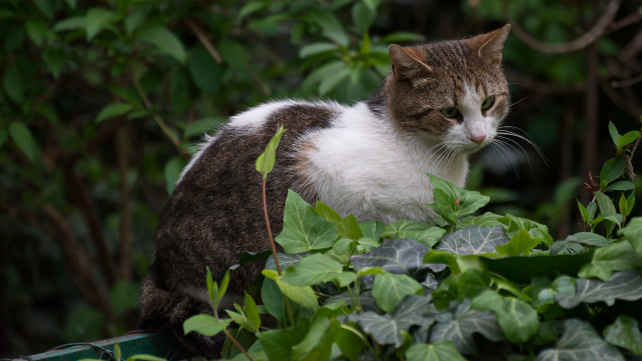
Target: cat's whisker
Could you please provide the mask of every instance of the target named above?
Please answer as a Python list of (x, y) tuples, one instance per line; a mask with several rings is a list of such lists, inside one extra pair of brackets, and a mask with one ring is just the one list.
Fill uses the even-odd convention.
[(510, 107), (514, 107), (513, 106), (518, 104), (527, 99), (529, 97), (525, 97), (521, 99), (511, 104), (510, 103)]
[[(535, 150), (542, 160), (547, 167), (548, 165), (548, 160), (542, 152), (542, 148), (537, 145), (531, 140), (528, 138), (528, 134), (522, 130), (515, 127), (506, 126), (498, 128), (497, 135), (510, 136), (521, 139), (529, 144)], [(512, 131), (506, 130), (506, 128), (517, 129), (523, 132), (527, 136), (523, 136)]]
[(534, 172), (530, 159), (527, 152), (526, 151), (519, 143), (512, 139), (504, 136), (498, 135), (497, 137), (497, 141), (505, 145), (506, 147), (524, 155), (524, 157), (527, 161), (530, 169), (533, 174)]
[(518, 180), (520, 179), (519, 170), (517, 163), (517, 161), (514, 156), (506, 147), (501, 141), (496, 139), (490, 145), (494, 147), (507, 164), (510, 164), (513, 168), (515, 175)]

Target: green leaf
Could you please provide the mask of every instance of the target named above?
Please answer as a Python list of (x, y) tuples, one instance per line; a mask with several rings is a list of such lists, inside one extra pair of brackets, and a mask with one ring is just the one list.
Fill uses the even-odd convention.
[(317, 250), (331, 248), (338, 237), (337, 226), (320, 217), (315, 211), (312, 206), (307, 203), (297, 194), (291, 190), (288, 191), (284, 213), (284, 223), (282, 233), (277, 236), (275, 240), (282, 246), (285, 252), (291, 254), (304, 252), (312, 250)]
[(121, 280), (116, 282), (110, 291), (109, 300), (111, 308), (114, 314), (114, 316), (119, 317), (128, 311), (135, 310), (139, 302), (139, 298), (140, 286), (130, 281)]
[(627, 240), (638, 255), (638, 256), (642, 258), (642, 217), (638, 217), (631, 219), (625, 227), (621, 229), (619, 233)]
[(48, 0), (34, 0), (33, 2), (44, 15), (50, 20), (54, 18), (55, 13), (55, 9), (54, 4), (52, 1)]
[(578, 200), (576, 200), (577, 202), (578, 207), (580, 211), (584, 224), (588, 224), (591, 219), (589, 216), (588, 212), (582, 203)]
[(239, 10), (238, 19), (241, 19), (247, 16), (264, 8), (268, 5), (268, 3), (263, 1), (251, 1), (246, 3), (245, 3), (241, 9)]
[(25, 155), (31, 162), (35, 162), (38, 157), (39, 159), (39, 148), (37, 143), (30, 130), (24, 123), (15, 121), (9, 124), (9, 134), (11, 138), (16, 145)]
[(202, 45), (198, 45), (190, 51), (188, 62), (188, 67), (193, 83), (201, 90), (209, 94), (216, 94), (219, 90), (222, 82), (224, 70), (222, 66), (215, 61), (207, 50)]
[(583, 278), (589, 278), (596, 277), (604, 281), (608, 281), (613, 271), (620, 271), (642, 267), (642, 260), (633, 249), (630, 243), (626, 242), (619, 242), (611, 245), (607, 247), (596, 249), (591, 263), (585, 265), (579, 272), (579, 276)]
[(135, 109), (133, 105), (126, 103), (111, 103), (102, 108), (98, 114), (96, 118), (96, 122), (99, 123), (104, 120), (121, 116), (130, 112)]
[(65, 63), (67, 59), (67, 55), (64, 50), (54, 49), (48, 49), (43, 51), (42, 58), (47, 68), (56, 80), (58, 78)]
[(642, 334), (637, 320), (629, 316), (623, 314), (618, 316), (615, 322), (604, 329), (603, 333), (605, 341), (613, 345), (629, 350), (639, 356), (642, 356)]
[(638, 131), (630, 131), (625, 134), (620, 138), (618, 139), (617, 143), (618, 149), (621, 149), (630, 144), (636, 141), (640, 134), (640, 132)]
[(490, 201), (490, 197), (485, 196), (476, 191), (470, 191), (459, 187), (430, 174), (426, 174), (430, 177), (430, 181), (434, 188), (433, 193), (435, 204), (429, 206), (434, 209), (439, 210), (438, 214), (448, 220), (452, 223), (456, 223), (457, 217), (471, 214), (475, 212), (480, 208), (484, 206)]
[(548, 255), (542, 255), (526, 257), (522, 256), (499, 258), (483, 258), (489, 272), (497, 273), (509, 280), (519, 283), (526, 283), (530, 282), (532, 277), (541, 276), (555, 277), (560, 274), (575, 276), (583, 266), (591, 261), (594, 250), (580, 254)]
[(303, 46), (300, 50), (299, 55), (300, 58), (304, 58), (321, 53), (338, 49), (339, 47), (336, 43), (321, 42), (317, 42), (319, 43), (314, 43)]
[(188, 124), (185, 129), (183, 135), (183, 139), (188, 139), (197, 136), (201, 136), (201, 137), (209, 131), (216, 127), (216, 125), (225, 122), (225, 119), (221, 117), (205, 117)]
[(80, 29), (86, 29), (86, 18), (82, 16), (72, 17), (60, 21), (53, 26), (53, 31), (57, 32), (73, 30)]
[(3, 81), (3, 85), (4, 89), (7, 94), (14, 102), (18, 104), (22, 104), (27, 87), (26, 81), (23, 74), (21, 74), (20, 69), (18, 63), (14, 63), (8, 66), (4, 74)]
[(610, 159), (604, 164), (600, 173), (600, 181), (606, 181), (609, 183), (615, 180), (621, 176), (625, 168), (625, 162), (624, 158), (620, 157), (616, 157)]
[[(261, 299), (268, 313), (277, 319), (280, 323), (285, 324), (289, 322), (283, 294), (279, 288), (276, 282), (266, 277), (261, 288)], [(296, 303), (290, 303), (293, 313), (296, 313), (300, 306)]]
[(397, 240), (391, 240), (376, 248), (369, 252), (352, 256), (351, 261), (355, 270), (358, 271), (369, 268), (376, 267), (386, 270), (388, 272), (398, 274), (406, 274), (415, 279), (425, 279), (429, 269), (427, 264), (423, 262), (424, 257), (428, 251), (429, 248), (418, 242), (408, 239), (401, 239)]
[(347, 47), (349, 43), (349, 39), (340, 21), (330, 12), (317, 7), (313, 7), (308, 10), (307, 14), (310, 18), (310, 21), (321, 27), (323, 35), (327, 38), (345, 47)]
[(457, 305), (452, 312), (447, 312), (439, 315), (437, 321), (431, 328), (430, 333), (429, 342), (434, 343), (444, 340), (451, 340), (459, 353), (470, 355), (478, 353), (473, 334), (478, 333), (482, 335), (487, 339), (494, 342), (504, 340), (504, 336), (495, 316), (492, 312), (474, 310), (470, 308), (470, 301), (467, 300), (462, 303)]
[(257, 158), (255, 166), (256, 166), (256, 170), (262, 173), (264, 181), (267, 177), (267, 174), (272, 171), (275, 163), (276, 157), (276, 150), (283, 134), (286, 131), (281, 123), (277, 129), (275, 134), (270, 140), (266, 146), (265, 151)]
[(303, 286), (314, 285), (321, 282), (327, 282), (337, 280), (339, 287), (344, 287), (348, 285), (356, 279), (356, 274), (352, 272), (344, 272), (341, 264), (335, 260), (323, 254), (313, 254), (303, 259), (296, 268), (290, 266), (281, 279), (281, 280), (295, 286)]
[(465, 361), (466, 359), (458, 352), (451, 340), (441, 340), (431, 344), (414, 344), (404, 353), (408, 361)]
[(375, 276), (375, 279), (373, 287), (373, 295), (378, 307), (388, 313), (392, 313), (397, 305), (405, 296), (415, 294), (422, 294), (422, 286), (415, 280), (404, 274), (399, 275), (388, 273), (384, 273)]
[(555, 348), (545, 349), (538, 354), (536, 360), (541, 361), (576, 360), (593, 360), (624, 361), (624, 359), (617, 349), (607, 343), (602, 339), (588, 322), (583, 321), (576, 319), (569, 319), (564, 321), (561, 330), (562, 335), (556, 343)]
[(385, 226), (381, 237), (389, 237), (393, 236), (396, 238), (409, 238), (421, 243), (428, 247), (434, 246), (442, 237), (446, 232), (444, 229), (416, 221), (404, 220), (398, 220), (393, 224)]
[(166, 190), (169, 195), (173, 194), (173, 192), (182, 171), (186, 165), (186, 161), (184, 157), (175, 156), (168, 161), (165, 165), (164, 172), (164, 176), (166, 184)]
[(95, 7), (88, 10), (85, 18), (86, 40), (91, 41), (100, 31), (109, 26), (113, 23), (118, 20), (118, 14), (110, 10), (103, 8), (99, 8)]
[(324, 203), (318, 200), (317, 200), (315, 204), (315, 210), (317, 214), (327, 221), (333, 223), (337, 225), (342, 222), (342, 218), (339, 213), (335, 211)]
[(115, 360), (120, 361), (121, 361), (122, 357), (121, 359), (122, 353), (120, 347), (116, 341), (114, 344), (114, 356)]
[(362, 2), (355, 2), (351, 9), (352, 21), (355, 27), (358, 32), (366, 32), (370, 27), (374, 21), (376, 17), (376, 10), (373, 9), (367, 6)]
[(618, 142), (621, 137), (621, 136), (618, 132), (615, 126), (612, 122), (609, 122), (608, 129), (614, 145), (618, 145)]
[(317, 314), (312, 323), (308, 332), (302, 341), (292, 348), (292, 357), (296, 360), (329, 360), (332, 349), (332, 345), (335, 340), (341, 324), (335, 319), (321, 316)]
[(184, 332), (184, 336), (191, 332), (196, 332), (202, 335), (207, 336), (213, 336), (223, 331), (232, 321), (231, 319), (222, 319), (218, 320), (210, 315), (204, 314), (200, 314), (191, 317), (184, 322), (183, 326)]
[(334, 89), (345, 79), (350, 75), (350, 70), (346, 65), (341, 69), (340, 69), (335, 73), (328, 76), (327, 78), (323, 79), (319, 85), (318, 90), (319, 95), (322, 96), (326, 95), (327, 93)]
[(258, 332), (261, 325), (261, 321), (259, 311), (255, 301), (246, 291), (244, 301), (244, 310), (250, 327), (249, 331), (254, 333)]
[(269, 360), (280, 360), (287, 361), (292, 360), (292, 349), (303, 340), (308, 331), (297, 326), (297, 328), (280, 329), (262, 332), (257, 335)]
[(511, 342), (516, 343), (525, 342), (538, 332), (539, 322), (537, 313), (533, 307), (527, 303), (519, 299), (512, 297), (504, 297), (498, 294), (493, 291), (487, 290), (472, 300), (472, 308), (483, 311), (489, 310), (494, 312), (506, 338)]
[(496, 251), (503, 256), (517, 256), (530, 253), (531, 250), (539, 244), (539, 240), (531, 238), (529, 232), (522, 228), (519, 232), (512, 237), (507, 244), (496, 247)]
[(487, 227), (471, 226), (464, 229), (445, 235), (442, 239), (433, 249), (438, 250), (444, 250), (459, 255), (465, 255), (489, 253), (497, 253), (496, 247), (507, 244), (509, 240), (502, 226)]
[(425, 37), (423, 35), (415, 33), (399, 31), (400, 32), (394, 32), (387, 35), (382, 38), (380, 42), (388, 44), (395, 43), (410, 42), (425, 41)]
[(304, 307), (309, 308), (314, 310), (318, 308), (318, 301), (314, 292), (310, 286), (294, 286), (282, 281), (281, 280), (276, 271), (270, 270), (263, 270), (262, 274), (267, 277), (276, 282), (277, 286), (284, 295), (293, 301)]
[(25, 23), (25, 29), (28, 35), (31, 40), (37, 47), (41, 46), (46, 36), (49, 29), (47, 22), (41, 21), (34, 21), (30, 20)]
[(214, 307), (214, 308), (218, 308), (218, 303), (220, 299), (219, 290), (218, 284), (213, 280), (213, 276), (212, 276), (210, 268), (206, 266), (206, 280), (208, 295), (211, 302)]
[(626, 191), (634, 189), (635, 187), (634, 183), (631, 182), (626, 180), (622, 180), (608, 185), (607, 189), (605, 190), (610, 191)]
[(500, 223), (505, 224), (506, 232), (510, 238), (511, 237), (522, 229), (527, 230), (532, 238), (537, 238), (543, 244), (549, 246), (554, 242), (548, 231), (548, 227), (539, 223), (523, 218), (514, 216), (510, 214), (506, 214), (505, 216), (497, 219)]
[(137, 38), (140, 41), (148, 43), (154, 46), (163, 53), (175, 58), (179, 63), (184, 64), (188, 58), (184, 47), (180, 39), (170, 30), (163, 26), (153, 27), (144, 29), (138, 33)]
[(562, 307), (566, 309), (571, 309), (582, 303), (588, 303), (605, 302), (609, 307), (614, 304), (616, 299), (631, 301), (635, 301), (642, 298), (642, 274), (640, 269), (634, 269), (618, 272), (614, 272), (609, 280), (605, 282), (599, 280), (578, 278), (576, 281), (576, 290), (575, 295), (555, 295), (555, 301)]
[(218, 49), (221, 55), (225, 62), (229, 67), (239, 69), (244, 69), (250, 65), (249, 50), (239, 42), (233, 41), (225, 41), (218, 44)]

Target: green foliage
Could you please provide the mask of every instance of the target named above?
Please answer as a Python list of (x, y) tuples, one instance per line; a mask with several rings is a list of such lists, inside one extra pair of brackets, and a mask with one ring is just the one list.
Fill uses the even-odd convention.
[[(534, 358), (544, 360), (561, 358), (624, 360), (622, 349), (640, 356), (639, 312), (633, 312), (642, 300), (642, 259), (639, 254), (641, 217), (633, 218), (627, 224), (622, 214), (618, 217), (611, 198), (599, 189), (595, 190), (597, 206), (581, 207), (583, 219), (590, 221), (612, 222), (621, 228), (615, 238), (611, 228), (605, 226), (604, 235), (591, 232), (580, 232), (554, 243), (545, 225), (512, 215), (474, 214), (490, 200), (478, 192), (462, 189), (430, 175), (436, 196), (431, 208), (445, 221), (432, 224), (401, 220), (385, 226), (370, 222), (359, 223), (353, 216), (344, 218), (320, 201), (314, 209), (293, 192), (288, 195), (283, 233), (277, 238), (286, 253), (278, 257), (287, 267), (282, 276), (272, 270), (275, 260), (269, 261), (263, 273), (266, 277), (262, 294), (266, 307), (261, 311), (279, 320), (281, 328), (268, 331), (259, 330), (258, 308), (247, 294), (244, 307), (235, 304), (237, 312), (227, 312), (242, 328), (257, 335), (253, 347), (260, 348), (266, 353), (257, 355), (257, 359), (320, 360), (372, 358), (376, 359), (443, 360), (474, 358)], [(286, 325), (281, 293), (296, 304), (296, 324)], [(605, 165), (608, 183), (624, 177), (625, 167), (613, 167), (610, 161)], [(210, 316), (200, 315), (207, 335), (225, 326)], [(370, 238), (374, 245), (365, 252), (357, 252), (355, 245), (363, 238)], [(620, 308), (620, 301), (629, 301), (631, 305)], [(347, 249), (346, 254), (334, 250)]]

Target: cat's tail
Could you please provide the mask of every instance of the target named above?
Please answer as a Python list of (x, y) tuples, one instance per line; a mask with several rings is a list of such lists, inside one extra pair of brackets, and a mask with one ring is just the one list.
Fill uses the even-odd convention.
[(160, 286), (154, 279), (153, 275), (148, 275), (143, 281), (142, 288), (139, 328), (149, 330), (169, 330), (190, 352), (194, 356), (202, 356), (208, 359), (217, 359), (221, 357), (220, 353), (225, 337), (222, 333), (212, 337), (207, 337), (194, 332), (184, 335), (183, 322), (193, 315), (204, 313), (212, 314), (211, 306), (203, 302), (183, 293), (169, 291)]

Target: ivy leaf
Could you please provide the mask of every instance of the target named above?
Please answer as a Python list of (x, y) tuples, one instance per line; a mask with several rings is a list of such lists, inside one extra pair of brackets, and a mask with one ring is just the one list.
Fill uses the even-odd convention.
[(205, 336), (213, 336), (219, 333), (229, 325), (233, 321), (230, 319), (217, 319), (210, 315), (204, 314), (200, 314), (191, 317), (184, 322), (183, 327), (185, 335), (193, 331)]
[(539, 324), (538, 316), (536, 310), (529, 304), (519, 299), (512, 297), (504, 297), (488, 289), (473, 299), (471, 306), (474, 309), (482, 311), (492, 311), (494, 312), (506, 338), (511, 342), (516, 343), (525, 342), (538, 332)]
[[(277, 253), (280, 265), (282, 269), (286, 269), (291, 266), (297, 266), (301, 260), (308, 256), (309, 254), (307, 251), (302, 253), (294, 254), (287, 254)], [(267, 269), (276, 270), (276, 265), (273, 257), (271, 251), (267, 251), (271, 253), (267, 259), (266, 264), (264, 268)]]
[(428, 265), (423, 263), (424, 255), (428, 252), (429, 248), (418, 242), (408, 239), (401, 239), (397, 240), (391, 240), (369, 252), (359, 255), (355, 255), (350, 258), (355, 270), (358, 271), (367, 267), (379, 267), (391, 273), (398, 274), (406, 274), (415, 279), (420, 279), (425, 278), (428, 271)]
[(406, 296), (414, 294), (422, 294), (422, 286), (415, 280), (404, 274), (399, 274), (383, 273), (375, 276), (374, 284), (372, 290), (375, 301), (378, 307), (388, 313), (392, 313), (399, 302)]
[(620, 271), (642, 267), (642, 260), (632, 248), (630, 243), (626, 242), (619, 242), (606, 247), (596, 249), (591, 262), (582, 267), (578, 275), (583, 278), (589, 278), (596, 277), (605, 282), (609, 280), (613, 271)]
[(452, 223), (456, 223), (457, 217), (472, 214), (480, 208), (484, 206), (490, 201), (490, 197), (482, 195), (481, 193), (464, 189), (456, 186), (433, 175), (427, 174), (430, 178), (430, 181), (434, 188), (433, 193), (435, 204), (427, 205), (443, 217)]
[(321, 53), (338, 49), (339, 47), (336, 43), (322, 42), (318, 42), (303, 46), (300, 50), (299, 55), (300, 58), (304, 58)]
[(530, 251), (539, 244), (538, 239), (531, 238), (530, 234), (524, 229), (522, 229), (512, 237), (507, 244), (496, 247), (496, 252), (503, 256), (517, 256), (521, 255)]
[(615, 322), (604, 329), (603, 333), (605, 341), (613, 345), (621, 347), (630, 351), (642, 357), (642, 334), (637, 320), (627, 315), (619, 315)]
[(624, 359), (617, 349), (604, 341), (597, 333), (589, 323), (576, 319), (570, 319), (563, 322), (561, 327), (562, 335), (556, 343), (555, 348), (542, 350), (537, 356), (536, 361), (583, 360), (595, 360), (624, 361)]
[(591, 251), (579, 254), (568, 255), (568, 254), (559, 255), (523, 256), (518, 256), (502, 258), (483, 258), (489, 271), (499, 274), (512, 281), (520, 283), (528, 283), (535, 276), (542, 276), (555, 277), (560, 274), (575, 276), (583, 266), (591, 261), (594, 250)]
[(436, 250), (443, 250), (451, 252), (458, 255), (463, 255), (489, 253), (497, 253), (496, 248), (509, 242), (509, 240), (502, 226), (487, 227), (471, 226), (450, 234), (446, 234), (438, 244), (433, 248)]
[(318, 215), (311, 205), (307, 203), (297, 194), (291, 190), (288, 191), (284, 213), (284, 218), (283, 231), (275, 239), (283, 248), (286, 253), (292, 254), (315, 250), (331, 248), (338, 237), (337, 226), (325, 220)]
[(373, 337), (376, 342), (383, 345), (390, 344), (395, 344), (398, 348), (402, 343), (403, 339), (401, 331), (391, 315), (387, 314), (380, 315), (372, 311), (366, 311), (364, 313), (350, 316), (350, 320), (358, 323), (365, 332)]
[(528, 219), (514, 216), (510, 214), (508, 214), (503, 217), (499, 218), (498, 221), (505, 225), (506, 231), (509, 237), (511, 237), (522, 229), (524, 229), (528, 231), (532, 238), (537, 238), (545, 245), (549, 246), (554, 242), (548, 231), (548, 227), (539, 223), (532, 221)]
[(380, 237), (386, 237), (393, 236), (396, 238), (409, 238), (421, 243), (428, 247), (434, 246), (442, 237), (447, 232), (444, 229), (420, 222), (408, 220), (399, 220), (394, 223), (385, 227)]
[(405, 353), (408, 361), (463, 361), (467, 360), (460, 355), (452, 341), (448, 340), (441, 340), (431, 344), (415, 344), (408, 348)]
[(562, 307), (568, 309), (574, 308), (581, 303), (589, 303), (604, 302), (611, 307), (617, 299), (629, 301), (634, 301), (642, 298), (642, 270), (637, 269), (618, 272), (614, 272), (611, 277), (607, 282), (597, 280), (581, 279), (583, 278), (576, 279), (576, 291), (574, 296), (562, 295), (564, 294), (555, 295), (555, 301)]
[(294, 286), (305, 286), (314, 285), (321, 282), (327, 282), (337, 280), (339, 287), (344, 287), (348, 285), (356, 279), (356, 274), (353, 272), (344, 272), (343, 267), (339, 262), (323, 254), (314, 254), (302, 259), (297, 268), (291, 267), (286, 271), (281, 280)]
[(444, 313), (439, 316), (437, 322), (431, 328), (429, 342), (434, 343), (440, 340), (451, 340), (458, 351), (462, 354), (473, 355), (477, 353), (477, 348), (473, 337), (473, 333), (479, 333), (491, 341), (500, 341), (504, 339), (503, 334), (496, 317), (492, 312), (474, 310), (470, 308), (470, 301), (467, 300), (457, 305), (453, 311)]

